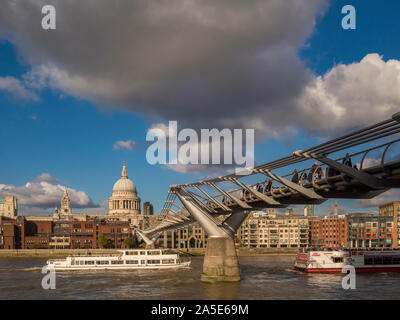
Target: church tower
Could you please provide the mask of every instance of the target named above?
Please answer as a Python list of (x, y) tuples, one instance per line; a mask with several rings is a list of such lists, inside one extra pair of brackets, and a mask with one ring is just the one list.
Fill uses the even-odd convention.
[(67, 188), (66, 187), (61, 201), (61, 210), (60, 214), (65, 215), (71, 215), (72, 213), (70, 205), (70, 199), (67, 190)]

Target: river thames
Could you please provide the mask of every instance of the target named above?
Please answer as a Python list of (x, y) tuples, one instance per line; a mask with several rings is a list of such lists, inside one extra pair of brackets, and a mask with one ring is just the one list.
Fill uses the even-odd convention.
[(190, 269), (150, 271), (148, 270), (120, 271), (72, 272), (56, 272), (56, 290), (44, 290), (41, 286), (42, 277), (41, 270), (47, 260), (38, 258), (30, 259), (26, 258), (0, 259), (0, 299), (157, 299), (172, 299), (176, 300), (195, 299), (253, 299), (257, 300), (272, 299), (400, 299), (400, 273), (387, 273), (361, 274), (356, 276), (356, 290), (344, 290), (341, 285), (343, 274), (306, 274), (293, 270), (294, 256), (253, 256), (239, 258), (242, 280), (238, 283), (202, 283), (200, 279), (203, 257), (193, 257)]

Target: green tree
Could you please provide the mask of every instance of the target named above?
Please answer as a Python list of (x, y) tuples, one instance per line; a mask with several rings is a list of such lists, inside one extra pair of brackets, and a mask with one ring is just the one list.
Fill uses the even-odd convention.
[(108, 241), (104, 234), (103, 234), (99, 236), (98, 241), (99, 242), (97, 242), (100, 247), (103, 248), (107, 247), (108, 243)]
[(128, 237), (123, 241), (126, 247), (130, 248), (134, 248), (136, 244), (135, 239), (131, 237)]

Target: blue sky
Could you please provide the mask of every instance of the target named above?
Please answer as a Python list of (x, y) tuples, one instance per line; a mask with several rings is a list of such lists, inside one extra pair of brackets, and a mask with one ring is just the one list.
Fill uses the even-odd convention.
[[(170, 184), (178, 184), (197, 180), (207, 176), (209, 172), (194, 174), (178, 172), (161, 165), (152, 166), (147, 163), (145, 155), (147, 146), (145, 139), (147, 130), (156, 123), (172, 120), (167, 118), (163, 112), (157, 113), (156, 100), (150, 100), (145, 108), (136, 108), (126, 107), (126, 100), (121, 104), (115, 100), (103, 101), (98, 97), (61, 85), (49, 84), (38, 90), (27, 87), (37, 98), (21, 98), (8, 88), (0, 90), (0, 151), (0, 184), (19, 187), (44, 173), (48, 173), (58, 180), (57, 184), (85, 192), (94, 204), (100, 204), (110, 196), (113, 184), (120, 177), (122, 161), (127, 160), (128, 177), (135, 182), (142, 202), (149, 201), (154, 204), (156, 213), (161, 208)], [(400, 3), (396, 1), (379, 2), (367, 0), (334, 1), (321, 13), (315, 14), (316, 23), (311, 32), (302, 39), (296, 50), (297, 57), (312, 77), (322, 76), (339, 64), (359, 63), (367, 54), (376, 53), (383, 56), (384, 63), (389, 59), (400, 60), (400, 21), (398, 17)], [(43, 62), (36, 56), (43, 51), (57, 66), (68, 68), (68, 60), (58, 59), (54, 52), (48, 53), (39, 46), (35, 50), (22, 46), (17, 35), (24, 37), (23, 31), (13, 31), (12, 27), (0, 24), (0, 78), (11, 77), (23, 82), (24, 76)], [(266, 162), (288, 154), (295, 150), (307, 148), (320, 142), (321, 135), (342, 132), (317, 128), (311, 130), (305, 125), (291, 124), (289, 138), (278, 139), (279, 129), (263, 132), (255, 148), (256, 163)], [(341, 9), (344, 4), (353, 4), (357, 11), (357, 30), (343, 30), (341, 26)], [(135, 141), (138, 148), (114, 150), (115, 141)], [(38, 209), (27, 200), (24, 213), (45, 211), (45, 207)], [(358, 211), (357, 203), (339, 200), (340, 204), (346, 206), (352, 211)], [(386, 114), (380, 113), (377, 121), (385, 119)], [(324, 212), (326, 205), (316, 211)], [(76, 208), (75, 213), (86, 209)], [(350, 123), (343, 131), (351, 128)], [(146, 108), (154, 110), (149, 114)], [(286, 125), (282, 119), (281, 128)], [(56, 14), (63, 15), (61, 9)]]

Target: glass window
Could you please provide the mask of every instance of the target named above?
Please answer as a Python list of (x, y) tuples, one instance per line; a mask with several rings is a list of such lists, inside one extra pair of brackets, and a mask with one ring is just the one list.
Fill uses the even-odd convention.
[(160, 260), (148, 260), (148, 264), (160, 264)]

